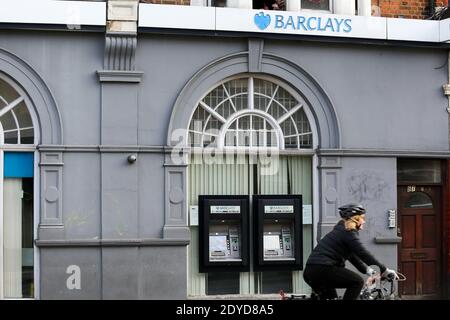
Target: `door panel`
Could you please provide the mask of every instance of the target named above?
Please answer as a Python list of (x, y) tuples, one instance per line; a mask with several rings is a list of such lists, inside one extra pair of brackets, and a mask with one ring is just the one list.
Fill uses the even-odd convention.
[(437, 244), (436, 242), (437, 238), (435, 232), (437, 229), (436, 223), (437, 225), (439, 221), (436, 221), (436, 216), (432, 215), (430, 216), (423, 216), (422, 218), (423, 234), (423, 239), (422, 244), (424, 248), (436, 248)]
[(439, 267), (436, 263), (435, 261), (424, 261), (423, 264), (423, 272), (422, 276), (424, 280), (422, 286), (423, 294), (433, 294), (435, 293), (435, 289), (437, 286), (437, 276), (439, 273)]
[(416, 269), (416, 264), (413, 262), (405, 262), (401, 264), (402, 266), (401, 272), (404, 274), (407, 280), (406, 281), (402, 283), (402, 288), (401, 293), (405, 295), (414, 295), (416, 291), (416, 284), (414, 280), (412, 279), (415, 279)]
[(401, 223), (403, 231), (402, 234), (403, 240), (402, 244), (403, 248), (413, 248), (415, 247), (416, 239), (416, 234), (415, 230), (416, 226), (416, 221), (414, 216), (402, 216), (401, 219)]
[(399, 248), (399, 271), (405, 275), (407, 280), (400, 284), (399, 293), (405, 297), (418, 298), (438, 298), (440, 295), (441, 265), (440, 248), (441, 244), (440, 213), (440, 187), (420, 186), (416, 186), (412, 188), (401, 185), (398, 190), (399, 236), (402, 236), (402, 242)]

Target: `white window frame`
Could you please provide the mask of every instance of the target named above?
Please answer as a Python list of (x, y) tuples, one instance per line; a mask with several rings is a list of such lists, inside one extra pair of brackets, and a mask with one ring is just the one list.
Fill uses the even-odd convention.
[[(29, 112), (33, 124), (34, 132), (34, 144), (19, 144), (20, 140), (20, 130), (23, 128), (18, 128), (18, 144), (5, 144), (4, 139), (3, 128), (0, 121), (0, 299), (5, 299), (4, 295), (3, 278), (3, 268), (4, 264), (3, 249), (4, 242), (3, 235), (3, 215), (4, 159), (4, 152), (12, 151), (17, 152), (32, 152), (34, 156), (33, 195), (34, 199), (33, 208), (33, 254), (34, 264), (33, 268), (34, 274), (34, 297), (30, 300), (39, 299), (40, 297), (40, 280), (39, 276), (40, 272), (40, 260), (39, 251), (35, 243), (38, 233), (38, 229), (40, 218), (39, 202), (40, 194), (40, 176), (38, 173), (39, 154), (36, 148), (37, 144), (40, 139), (39, 134), (39, 130), (37, 130), (38, 119), (33, 109), (31, 101), (22, 89), (8, 78), (4, 76), (0, 73), (0, 78), (12, 87), (20, 96), (25, 103)], [(29, 300), (29, 298), (24, 298), (20, 300)]]
[[(266, 113), (260, 110), (247, 110), (241, 110), (233, 114), (222, 127), (219, 134), (218, 139), (218, 149), (233, 149), (231, 150), (240, 149), (249, 149), (270, 148), (274, 147), (258, 146), (254, 146), (251, 141), (250, 141), (250, 146), (226, 146), (224, 143), (226, 134), (231, 130), (235, 130), (229, 128), (235, 121), (243, 117), (253, 115), (262, 118), (268, 122), (274, 129), (277, 137), (277, 145), (276, 149), (284, 150), (284, 136), (281, 128), (275, 119), (271, 117)], [(247, 131), (251, 132), (254, 131), (250, 123), (250, 129)], [(246, 131), (242, 129), (242, 130), (236, 129), (238, 131)], [(250, 133), (250, 140), (251, 140), (252, 136)]]
[[(280, 151), (287, 150), (297, 152), (310, 152), (316, 148), (316, 141), (318, 141), (318, 132), (314, 125), (314, 118), (306, 103), (302, 103), (303, 100), (300, 95), (285, 84), (278, 80), (267, 76), (262, 76), (242, 75), (225, 79), (212, 87), (200, 98), (191, 114), (188, 129), (186, 133), (185, 141), (189, 142), (189, 133), (194, 132), (202, 135), (201, 138), (200, 147), (192, 147), (189, 143), (188, 146), (195, 151), (203, 149), (203, 135), (216, 136), (216, 141), (217, 149), (222, 150), (235, 150), (240, 151), (244, 150), (255, 151), (263, 149), (267, 150), (274, 149), (272, 147), (224, 146), (224, 139), (227, 131), (230, 126), (236, 119), (245, 115), (254, 115), (263, 118), (270, 123), (277, 133), (278, 137), (278, 146), (275, 148)], [(249, 97), (254, 97), (254, 79), (259, 79), (270, 82), (287, 91), (298, 103), (298, 104), (288, 111), (285, 109), (286, 113), (278, 119), (274, 119), (268, 112), (267, 108), (265, 112), (258, 109), (254, 109), (253, 100)], [(248, 95), (248, 108), (233, 112), (226, 120), (214, 110), (224, 102), (235, 96), (243, 94), (231, 95), (225, 90), (228, 98), (223, 100), (217, 105), (212, 107), (203, 102), (204, 98), (217, 87), (230, 81), (248, 78), (248, 92), (244, 94)], [(294, 149), (285, 149), (285, 138), (290, 136), (285, 136), (280, 126), (281, 123), (291, 118), (297, 112), (301, 109), (304, 111), (311, 130), (310, 132), (304, 133), (299, 133), (296, 124), (294, 125), (298, 136), (308, 134), (312, 135), (312, 148), (301, 148), (300, 143), (300, 139), (298, 138), (298, 146)], [(205, 111), (209, 113), (201, 132), (194, 131), (190, 130), (193, 116), (199, 105), (201, 105)], [(205, 131), (208, 120), (213, 116), (222, 123), (220, 130), (218, 135), (209, 134)], [(273, 97), (268, 97), (274, 101)], [(285, 107), (280, 105), (283, 109)]]

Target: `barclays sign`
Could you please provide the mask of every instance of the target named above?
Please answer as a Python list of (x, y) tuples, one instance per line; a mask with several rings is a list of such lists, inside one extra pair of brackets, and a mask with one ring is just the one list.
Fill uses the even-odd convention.
[(276, 30), (283, 31), (281, 30), (292, 31), (298, 31), (309, 32), (307, 31), (330, 33), (350, 33), (352, 30), (352, 19), (348, 18), (339, 18), (320, 16), (287, 15), (273, 14), (275, 15), (267, 14), (260, 12), (255, 14), (253, 20), (258, 29), (262, 31)]
[[(141, 4), (139, 11), (139, 27), (150, 28), (164, 28), (220, 31), (233, 32), (264, 33), (334, 37), (389, 40), (387, 25), (391, 25), (390, 29), (396, 31), (394, 23), (401, 24), (400, 29), (406, 29), (409, 35), (429, 34), (427, 27), (428, 23), (434, 24), (439, 22), (421, 21), (405, 21), (410, 19), (390, 19), (378, 17), (348, 16), (308, 11), (298, 11), (292, 12), (286, 11), (250, 10), (238, 8), (205, 7), (189, 6), (180, 6)], [(410, 31), (413, 24), (415, 32)]]

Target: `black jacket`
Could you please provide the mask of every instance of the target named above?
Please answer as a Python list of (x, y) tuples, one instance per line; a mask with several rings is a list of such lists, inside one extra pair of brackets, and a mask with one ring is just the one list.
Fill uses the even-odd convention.
[(358, 231), (354, 230), (346, 230), (345, 227), (344, 221), (340, 221), (334, 228), (334, 229), (318, 242), (318, 245), (313, 250), (307, 261), (307, 265), (316, 265), (345, 266), (345, 261), (348, 260), (362, 273), (366, 273), (367, 266), (375, 265), (379, 267), (381, 272), (385, 271), (386, 267), (377, 260), (363, 245), (360, 240)]

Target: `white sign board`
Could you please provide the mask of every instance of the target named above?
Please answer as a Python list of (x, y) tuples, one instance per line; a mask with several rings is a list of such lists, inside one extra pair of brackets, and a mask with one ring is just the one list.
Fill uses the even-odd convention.
[(227, 8), (216, 8), (216, 30), (225, 31), (232, 31), (287, 34), (342, 37), (361, 38), (386, 39), (386, 18), (354, 16), (346, 16), (308, 12), (271, 11), (263, 10), (247, 10)]
[(83, 25), (102, 26), (106, 25), (106, 2), (78, 1), (58, 1), (42, 0), (38, 1), (22, 0), (7, 1), (1, 0), (0, 11), (0, 23), (7, 23), (48, 24), (57, 24), (71, 26)]
[(308, 224), (312, 224), (312, 205), (303, 205), (303, 223), (304, 225)]
[(227, 214), (234, 213), (240, 213), (240, 206), (211, 206), (211, 214), (223, 213)]
[(439, 21), (420, 20), (406, 19), (401, 19), (387, 18), (387, 40), (417, 41), (432, 42), (439, 42)]
[(338, 37), (366, 39), (399, 40), (405, 41), (444, 42), (450, 40), (450, 22), (445, 20), (438, 21), (359, 16), (347, 16), (311, 11), (281, 11), (212, 7), (145, 4), (140, 3), (139, 8), (139, 15), (138, 26), (146, 28), (160, 28), (198, 30), (221, 31), (299, 35)]
[(396, 210), (392, 210), (394, 209), (388, 211), (388, 227), (391, 228), (395, 228), (396, 226)]
[(268, 205), (264, 206), (264, 213), (294, 213), (294, 206), (292, 205)]
[(199, 221), (198, 220), (199, 217), (198, 212), (198, 206), (190, 206), (190, 226), (198, 226)]
[(186, 29), (207, 30), (215, 30), (215, 7), (186, 6), (150, 4), (139, 4), (139, 27), (164, 28)]

